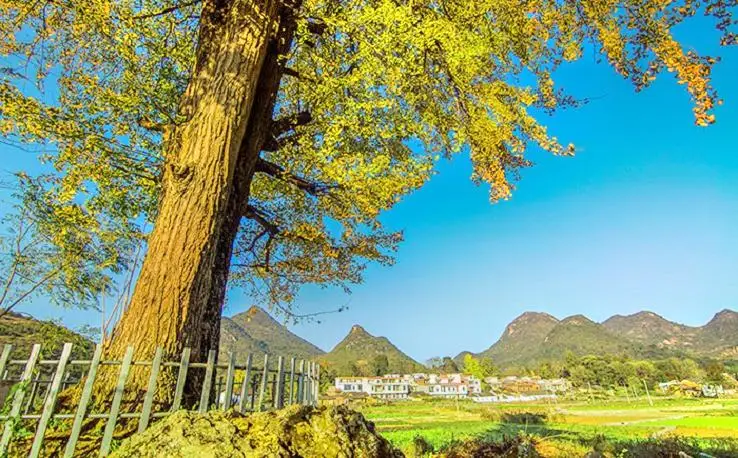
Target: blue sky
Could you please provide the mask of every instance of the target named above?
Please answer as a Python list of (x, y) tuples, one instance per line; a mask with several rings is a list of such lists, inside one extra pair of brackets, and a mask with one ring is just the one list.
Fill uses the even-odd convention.
[[(694, 127), (689, 97), (670, 75), (662, 75), (654, 86), (639, 94), (605, 64), (595, 64), (591, 56), (558, 72), (558, 82), (576, 96), (597, 98), (588, 105), (543, 119), (556, 137), (576, 144), (580, 151), (575, 158), (556, 158), (534, 151), (535, 167), (526, 171), (511, 201), (490, 205), (486, 187), (470, 183), (471, 166), (466, 155), (441, 163), (438, 175), (424, 188), (410, 196), (382, 218), (390, 228), (405, 230), (405, 240), (397, 255), (397, 264), (390, 268), (371, 266), (351, 296), (337, 290), (306, 287), (298, 302), (302, 314), (349, 305), (347, 312), (323, 316), (320, 323), (303, 323), (293, 327), (295, 332), (328, 351), (357, 322), (373, 334), (386, 336), (401, 349), (420, 361), (436, 355), (454, 355), (463, 350), (480, 351), (495, 342), (508, 322), (526, 310), (546, 311), (559, 318), (582, 313), (600, 322), (613, 314), (628, 314), (647, 308), (675, 321), (699, 326), (724, 307), (738, 309), (738, 88), (738, 49), (717, 49), (715, 36), (695, 30), (682, 33), (685, 46), (724, 57), (714, 72), (714, 83), (726, 103), (716, 111), (718, 123), (708, 128)], [(41, 317), (58, 317), (71, 326), (100, 322), (97, 314), (49, 308), (36, 301), (23, 310)], [(237, 290), (229, 293), (226, 315), (248, 309), (252, 301)], [(29, 159), (0, 145), (0, 151), (8, 157), (4, 170), (23, 168)]]

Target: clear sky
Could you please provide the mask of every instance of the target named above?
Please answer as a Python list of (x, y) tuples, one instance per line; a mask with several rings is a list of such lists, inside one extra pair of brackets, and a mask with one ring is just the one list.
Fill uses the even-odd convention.
[[(639, 94), (605, 64), (596, 64), (591, 56), (558, 72), (558, 82), (576, 96), (597, 98), (583, 108), (558, 113), (544, 121), (563, 142), (574, 142), (580, 150), (575, 158), (556, 158), (534, 151), (535, 167), (526, 171), (511, 201), (493, 205), (488, 202), (486, 187), (475, 187), (470, 181), (471, 166), (466, 155), (441, 163), (438, 175), (424, 188), (405, 199), (382, 218), (390, 228), (405, 230), (405, 240), (397, 255), (397, 264), (390, 268), (371, 266), (364, 281), (350, 296), (336, 290), (307, 287), (297, 302), (302, 313), (333, 309), (348, 304), (347, 312), (323, 316), (320, 323), (302, 323), (292, 330), (328, 351), (344, 337), (354, 322), (363, 325), (370, 333), (386, 336), (404, 352), (421, 361), (436, 355), (454, 355), (463, 350), (480, 351), (495, 342), (508, 322), (526, 310), (545, 311), (559, 318), (582, 313), (599, 322), (614, 314), (626, 314), (647, 309), (684, 324), (701, 325), (723, 308), (738, 308), (738, 49), (717, 49), (715, 36), (702, 30), (684, 31), (681, 37), (688, 48), (724, 56), (714, 73), (714, 83), (726, 103), (716, 111), (718, 123), (706, 129), (694, 126), (688, 94), (670, 75), (662, 75), (654, 86)], [(23, 310), (41, 317), (58, 317), (71, 326), (100, 320), (94, 313), (50, 309), (38, 301)], [(238, 313), (252, 304), (239, 290), (230, 292), (226, 314)], [(9, 171), (27, 161), (8, 151), (15, 158), (3, 167)]]

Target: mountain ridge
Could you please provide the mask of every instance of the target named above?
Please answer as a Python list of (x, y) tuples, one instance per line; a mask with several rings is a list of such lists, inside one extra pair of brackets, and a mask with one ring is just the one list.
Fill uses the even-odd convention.
[(386, 373), (405, 373), (419, 371), (425, 367), (397, 348), (390, 340), (383, 336), (373, 336), (361, 326), (355, 323), (351, 328), (348, 334), (329, 352), (316, 358), (321, 364), (339, 374), (348, 374), (358, 372), (370, 373), (374, 369), (372, 365), (375, 358), (381, 355), (386, 356), (387, 362)]
[(598, 323), (581, 314), (569, 316), (559, 320), (551, 315), (534, 312), (524, 312), (509, 323), (498, 340), (487, 349), (477, 353), (463, 351), (455, 359), (460, 361), (466, 353), (482, 357), (490, 357), (500, 368), (524, 366), (554, 359), (562, 359), (566, 353), (570, 352), (578, 356), (589, 354), (618, 354), (646, 358), (687, 355), (701, 357), (738, 357), (738, 313), (730, 309), (724, 309), (715, 314), (712, 319), (702, 326), (689, 326), (671, 321), (653, 312), (645, 310), (628, 315), (614, 315)]
[(235, 354), (238, 363), (243, 363), (250, 352), (254, 357), (261, 358), (266, 353), (301, 359), (310, 359), (325, 353), (322, 349), (293, 333), (284, 325), (275, 320), (270, 314), (260, 307), (252, 306), (247, 311), (228, 317), (221, 317), (221, 329), (219, 357), (221, 361), (230, 351)]
[[(477, 353), (466, 351), (459, 353), (455, 359), (461, 363), (465, 355), (491, 358), (496, 365), (504, 370), (529, 367), (543, 362), (563, 359), (569, 351), (576, 356), (610, 354), (649, 359), (672, 357), (738, 359), (738, 312), (724, 308), (701, 326), (689, 326), (671, 321), (653, 312), (645, 310), (627, 315), (616, 314), (601, 322), (596, 322), (581, 314), (573, 315), (559, 319), (547, 313), (527, 311), (512, 320), (505, 328), (502, 334), (490, 347)], [(424, 370), (423, 366), (396, 346), (385, 336), (374, 336), (359, 324), (353, 325), (343, 339), (327, 352), (293, 333), (262, 308), (254, 306), (243, 312), (221, 319), (220, 355), (221, 361), (230, 351), (235, 354), (239, 363), (244, 363), (248, 353), (260, 359), (265, 353), (318, 361), (340, 373), (346, 374), (356, 372), (371, 372), (376, 369), (376, 358), (385, 355), (387, 372), (407, 372)], [(20, 343), (39, 339), (39, 331), (44, 325), (49, 329), (62, 326), (11, 314), (0, 320), (0, 341)], [(74, 334), (64, 334), (65, 328), (53, 333), (76, 339)], [(85, 341), (87, 347), (92, 348), (92, 344)]]

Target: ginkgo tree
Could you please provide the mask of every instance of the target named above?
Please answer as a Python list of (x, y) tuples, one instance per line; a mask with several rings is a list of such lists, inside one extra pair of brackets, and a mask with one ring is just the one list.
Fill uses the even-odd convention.
[(42, 176), (22, 179), (44, 184), (37, 207), (59, 225), (44, 226), (61, 251), (81, 238), (107, 255), (100, 269), (123, 269), (132, 265), (132, 245), (145, 239), (147, 249), (130, 302), (107, 347), (113, 357), (132, 344), (143, 358), (161, 344), (170, 358), (188, 345), (198, 360), (217, 345), (221, 311), (227, 284), (245, 285), (278, 303), (290, 303), (298, 286), (305, 283), (344, 285), (359, 281), (366, 261), (388, 262), (402, 234), (384, 229), (377, 217), (431, 176), (435, 157), (469, 152), (474, 168), (472, 180), (489, 184), (492, 201), (509, 197), (531, 146), (557, 154), (572, 154), (573, 147), (550, 135), (534, 114), (578, 104), (553, 82), (556, 68), (592, 50), (641, 90), (664, 70), (673, 73), (692, 97), (696, 124), (705, 126), (715, 121), (712, 111), (718, 100), (709, 80), (716, 59), (685, 50), (673, 36), (671, 29), (697, 13), (712, 17), (725, 45), (736, 43), (729, 0), (354, 0), (0, 0), (0, 52), (4, 59), (0, 76), (0, 130), (7, 141), (35, 146), (46, 167)]

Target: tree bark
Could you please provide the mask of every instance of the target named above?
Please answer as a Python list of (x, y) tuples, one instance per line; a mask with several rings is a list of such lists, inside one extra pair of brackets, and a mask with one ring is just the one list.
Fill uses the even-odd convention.
[(252, 181), (257, 161), (264, 145), (269, 139), (272, 129), (272, 120), (276, 98), (284, 71), (284, 63), (280, 56), (284, 56), (290, 49), (296, 28), (295, 13), (300, 1), (280, 7), (278, 32), (270, 42), (258, 83), (250, 120), (239, 153), (233, 184), (233, 190), (229, 196), (223, 230), (217, 250), (217, 259), (208, 306), (208, 314), (212, 317), (210, 322), (219, 329), (222, 307), (224, 302), (234, 245), (248, 201)]
[[(243, 146), (257, 94), (257, 87), (279, 12), (279, 0), (212, 0), (204, 6), (195, 68), (179, 110), (186, 120), (174, 129), (167, 141), (162, 195), (158, 214), (148, 244), (148, 249), (131, 301), (106, 348), (108, 357), (120, 357), (128, 345), (135, 346), (136, 359), (148, 359), (160, 345), (168, 359), (178, 358), (184, 346), (192, 348), (192, 361), (205, 361), (209, 349), (217, 349), (221, 307), (224, 295), (231, 248), (237, 227), (234, 198), (247, 199), (251, 171), (258, 156), (258, 150), (243, 150)], [(145, 390), (147, 374), (139, 371), (129, 378), (126, 391), (133, 392)], [(160, 384), (160, 396), (164, 401), (172, 393)], [(99, 389), (104, 392), (112, 383), (106, 383)]]

